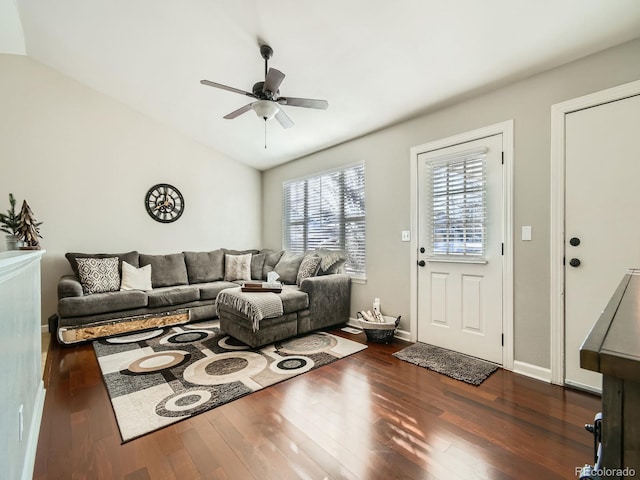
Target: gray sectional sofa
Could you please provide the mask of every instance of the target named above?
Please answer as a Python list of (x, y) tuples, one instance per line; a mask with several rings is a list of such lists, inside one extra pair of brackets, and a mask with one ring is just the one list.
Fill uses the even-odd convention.
[[(350, 303), (350, 277), (343, 273), (344, 256), (340, 252), (324, 251), (308, 252), (304, 255), (297, 255), (290, 252), (266, 250), (239, 250), (219, 249), (209, 252), (185, 252), (167, 255), (145, 255), (135, 251), (117, 254), (98, 254), (66, 253), (74, 274), (63, 276), (58, 283), (57, 338), (61, 344), (72, 344), (107, 336), (216, 318), (220, 314), (221, 330), (253, 347), (259, 346), (321, 328), (342, 324), (348, 322)], [(216, 305), (216, 299), (221, 291), (238, 287), (246, 281), (264, 281), (271, 270), (278, 273), (284, 286), (279, 296), (282, 302), (283, 315), (262, 319), (256, 331), (247, 316), (227, 306)], [(119, 290), (128, 283), (123, 272), (123, 261), (128, 269), (151, 268), (151, 289)], [(302, 275), (300, 266), (308, 256), (320, 257), (318, 268)], [(250, 254), (250, 274), (246, 268), (241, 273), (230, 267), (240, 258), (246, 266)], [(103, 270), (117, 263), (117, 273), (111, 270), (111, 282)], [(97, 277), (99, 287), (92, 286)], [(89, 264), (93, 270), (86, 271)]]

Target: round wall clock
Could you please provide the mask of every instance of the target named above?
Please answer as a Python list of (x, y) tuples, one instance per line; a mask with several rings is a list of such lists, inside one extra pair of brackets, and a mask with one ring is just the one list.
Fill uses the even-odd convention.
[(150, 216), (156, 221), (164, 223), (170, 223), (179, 219), (184, 210), (184, 198), (178, 189), (171, 185), (162, 183), (155, 185), (149, 189), (145, 197), (145, 207)]

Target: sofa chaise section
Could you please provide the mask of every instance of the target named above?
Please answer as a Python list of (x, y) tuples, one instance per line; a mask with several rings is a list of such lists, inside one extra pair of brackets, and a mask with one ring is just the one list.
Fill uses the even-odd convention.
[(218, 304), (218, 314), (220, 318), (220, 328), (231, 336), (254, 348), (258, 347), (316, 330), (330, 327), (346, 323), (349, 317), (350, 299), (350, 276), (343, 274), (330, 274), (332, 275), (310, 277), (303, 280), (299, 287), (295, 285), (284, 285), (281, 293), (277, 295), (282, 299), (283, 315), (271, 318), (265, 318), (259, 321), (259, 329), (254, 329), (253, 321), (245, 314), (241, 313), (238, 309), (222, 304)]

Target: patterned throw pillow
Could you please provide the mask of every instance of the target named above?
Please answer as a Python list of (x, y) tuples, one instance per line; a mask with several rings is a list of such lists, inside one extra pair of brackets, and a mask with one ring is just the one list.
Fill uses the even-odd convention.
[(116, 256), (111, 258), (77, 258), (79, 277), (84, 293), (88, 295), (98, 293), (118, 291), (120, 287), (120, 278), (118, 269), (119, 261)]
[(299, 268), (296, 282), (299, 287), (303, 280), (307, 278), (315, 276), (317, 274), (321, 261), (321, 257), (314, 255), (308, 255), (304, 257), (304, 258)]
[(321, 257), (319, 275), (325, 275), (338, 273), (342, 273), (346, 258), (344, 252), (324, 249), (317, 249), (315, 253)]
[(224, 281), (251, 280), (251, 263), (252, 253), (241, 255), (235, 255), (225, 254), (225, 272)]

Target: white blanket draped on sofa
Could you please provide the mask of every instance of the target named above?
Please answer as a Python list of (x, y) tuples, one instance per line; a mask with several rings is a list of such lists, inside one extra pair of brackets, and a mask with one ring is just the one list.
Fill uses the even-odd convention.
[(281, 298), (277, 294), (270, 292), (243, 292), (239, 287), (222, 290), (218, 295), (216, 299), (216, 306), (222, 304), (234, 309), (243, 314), (252, 321), (253, 331), (259, 330), (259, 322), (264, 318), (272, 318), (280, 316), (284, 314)]

